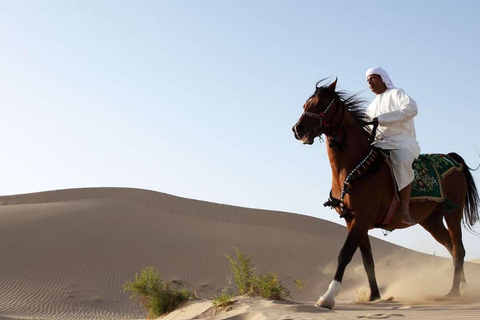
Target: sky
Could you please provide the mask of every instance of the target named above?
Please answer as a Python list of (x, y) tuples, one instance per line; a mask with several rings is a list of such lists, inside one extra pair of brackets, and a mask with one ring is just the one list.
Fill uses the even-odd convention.
[[(337, 213), (323, 206), (331, 186), (331, 172), (325, 145), (318, 140), (310, 147), (295, 140), (291, 129), (301, 114), (303, 104), (312, 93), (318, 80), (338, 78), (337, 89), (346, 90), (369, 100), (374, 98), (365, 81), (365, 70), (379, 65), (388, 71), (393, 82), (417, 101), (419, 113), (415, 120), (418, 140), (423, 153), (459, 153), (473, 169), (480, 164), (478, 77), (480, 73), (480, 0), (452, 1), (312, 1), (220, 0), (102, 1), (33, 1), (0, 0), (0, 164), (0, 196), (72, 188), (97, 187), (132, 187), (162, 192), (182, 197), (238, 206), (304, 214), (344, 225)], [(448, 252), (418, 225), (405, 230), (397, 230), (384, 237), (381, 230), (371, 230), (370, 235), (425, 253), (448, 256)], [(467, 260), (480, 258), (480, 237), (464, 232)], [(480, 170), (472, 174), (480, 185)]]

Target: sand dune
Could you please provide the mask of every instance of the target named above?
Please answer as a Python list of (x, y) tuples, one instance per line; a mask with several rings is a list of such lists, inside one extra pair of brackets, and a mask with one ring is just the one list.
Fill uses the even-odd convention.
[[(0, 319), (127, 319), (144, 318), (144, 311), (122, 291), (122, 285), (146, 266), (156, 266), (167, 280), (183, 284), (205, 299), (213, 296), (225, 288), (230, 271), (224, 254), (233, 254), (233, 246), (253, 255), (259, 269), (276, 272), (280, 277), (293, 276), (307, 281), (307, 286), (302, 292), (292, 288), (292, 294), (296, 301), (307, 301), (303, 306), (308, 306), (324, 292), (332, 278), (338, 253), (346, 235), (346, 228), (320, 219), (294, 214), (236, 207), (186, 199), (146, 190), (119, 188), (91, 188), (64, 190), (0, 197)], [(371, 239), (377, 266), (378, 279), (382, 294), (407, 302), (432, 301), (431, 297), (448, 292), (452, 277), (451, 260), (417, 253), (376, 239)], [(347, 271), (339, 300), (347, 303), (357, 301), (367, 283), (358, 253)], [(470, 286), (465, 289), (467, 301), (480, 298), (480, 275), (480, 265), (467, 263), (465, 272)], [(235, 319), (258, 319), (253, 316), (240, 315)]]

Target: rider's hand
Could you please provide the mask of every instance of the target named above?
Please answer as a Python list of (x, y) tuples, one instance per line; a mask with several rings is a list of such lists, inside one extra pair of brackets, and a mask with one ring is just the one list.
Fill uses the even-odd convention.
[(374, 118), (372, 121), (374, 125), (378, 125), (379, 124), (378, 119), (379, 118)]

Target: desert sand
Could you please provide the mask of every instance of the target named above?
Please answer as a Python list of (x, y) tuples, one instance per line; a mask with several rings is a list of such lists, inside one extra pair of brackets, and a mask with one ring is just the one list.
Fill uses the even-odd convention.
[[(290, 213), (244, 208), (181, 198), (153, 191), (123, 188), (89, 188), (64, 190), (0, 197), (0, 319), (145, 319), (145, 313), (137, 302), (129, 299), (129, 294), (122, 291), (122, 285), (147, 266), (157, 267), (166, 280), (183, 285), (195, 292), (200, 299), (188, 303), (163, 319), (386, 319), (480, 319), (480, 265), (469, 261), (465, 266), (467, 284), (462, 287), (463, 296), (459, 299), (443, 299), (450, 288), (453, 272), (451, 259), (424, 255), (372, 237), (372, 244), (376, 265), (377, 278), (384, 300), (373, 303), (364, 303), (368, 284), (358, 251), (347, 270), (335, 308), (331, 310), (313, 307), (314, 302), (324, 293), (333, 277), (337, 256), (348, 232), (345, 227), (316, 218)], [(233, 246), (251, 254), (260, 271), (273, 271), (283, 278), (292, 276), (308, 282), (301, 292), (291, 285), (292, 302), (279, 302), (242, 297), (228, 310), (216, 312), (208, 299), (218, 294), (228, 285), (231, 274), (225, 254), (234, 255)]]

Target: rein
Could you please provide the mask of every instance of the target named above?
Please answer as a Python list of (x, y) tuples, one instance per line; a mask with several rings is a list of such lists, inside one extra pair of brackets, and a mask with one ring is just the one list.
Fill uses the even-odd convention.
[[(324, 111), (318, 114), (307, 111), (303, 112), (303, 116), (308, 116), (319, 120), (318, 126), (314, 129), (316, 134), (317, 133), (321, 143), (323, 142), (322, 135), (325, 134), (330, 143), (330, 147), (341, 151), (345, 144), (346, 134), (345, 134), (344, 138), (339, 138), (336, 134), (337, 131), (342, 129), (345, 130), (357, 127), (363, 127), (369, 125), (373, 125), (372, 131), (368, 140), (370, 145), (374, 140), (378, 126), (378, 121), (365, 122), (360, 124), (347, 125), (341, 126), (345, 113), (346, 106), (342, 106), (342, 114), (337, 126), (333, 126), (325, 120), (325, 116), (332, 106), (337, 97), (335, 95), (334, 97)], [(367, 175), (374, 164), (379, 157), (379, 151), (375, 148), (372, 147), (369, 152), (347, 176), (342, 186), (340, 199), (335, 199), (330, 191), (329, 199), (324, 204), (324, 206), (330, 206), (332, 209), (339, 206), (341, 213), (340, 217), (350, 221), (353, 219), (353, 214), (351, 210), (344, 205), (344, 197), (350, 192), (353, 182)], [(332, 120), (336, 117), (340, 107), (337, 106), (336, 111), (332, 118)], [(330, 132), (325, 132), (324, 128), (326, 128)]]

